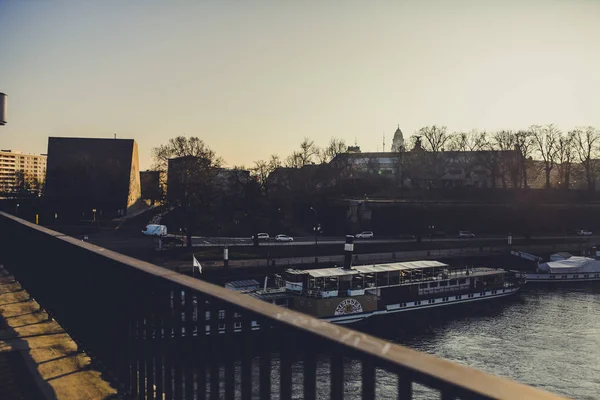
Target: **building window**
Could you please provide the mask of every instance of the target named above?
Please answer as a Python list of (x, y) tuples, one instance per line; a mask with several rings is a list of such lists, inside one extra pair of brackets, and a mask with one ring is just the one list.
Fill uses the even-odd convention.
[(242, 323), (240, 322), (235, 322), (234, 324), (234, 328), (237, 329), (241, 329), (242, 325)]
[(218, 318), (220, 319), (224, 319), (225, 317), (225, 310), (219, 310), (218, 314)]

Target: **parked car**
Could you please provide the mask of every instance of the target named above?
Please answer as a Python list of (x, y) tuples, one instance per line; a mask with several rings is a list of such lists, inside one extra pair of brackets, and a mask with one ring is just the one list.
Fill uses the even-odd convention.
[(292, 242), (295, 240), (291, 237), (283, 234), (280, 234), (275, 237), (275, 241), (278, 242)]
[(461, 238), (475, 238), (475, 236), (472, 232), (468, 231), (459, 231), (459, 233), (458, 237)]
[(363, 231), (363, 232), (356, 234), (355, 237), (357, 239), (362, 239), (373, 238), (374, 236), (373, 232), (371, 231)]
[[(267, 233), (257, 233), (256, 236), (258, 239), (259, 240), (269, 240), (269, 234)], [(254, 236), (252, 236), (252, 239), (254, 239)]]
[(594, 234), (590, 231), (584, 230), (578, 230), (577, 233), (578, 236), (590, 236)]

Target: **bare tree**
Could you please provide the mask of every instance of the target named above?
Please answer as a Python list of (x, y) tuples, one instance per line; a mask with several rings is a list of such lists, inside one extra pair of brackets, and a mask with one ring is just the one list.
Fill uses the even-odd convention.
[(180, 136), (169, 140), (167, 144), (156, 147), (152, 151), (155, 162), (154, 167), (161, 172), (168, 169), (170, 159), (180, 159), (176, 162), (172, 162), (171, 167), (168, 171), (167, 185), (168, 202), (173, 206), (182, 208), (184, 213), (183, 220), (188, 238), (188, 246), (191, 246), (191, 238), (195, 225), (195, 218), (201, 216), (197, 213), (207, 213), (215, 194), (217, 172), (222, 164), (222, 160), (200, 139), (196, 137), (186, 137)]
[(511, 181), (512, 187), (515, 188), (519, 186), (521, 171), (521, 161), (519, 156), (514, 152), (517, 139), (515, 133), (510, 130), (501, 130), (494, 134), (493, 138), (495, 145), (501, 153), (500, 155), (501, 165), (501, 176), (503, 187), (507, 187), (506, 181), (506, 177), (509, 176)]
[(343, 139), (331, 138), (329, 143), (326, 148), (320, 150), (318, 154), (319, 161), (322, 163), (328, 163), (332, 161), (335, 157), (339, 155), (347, 152), (348, 147)]
[(418, 135), (424, 138), (423, 145), (424, 149), (428, 151), (436, 153), (444, 150), (444, 147), (450, 138), (450, 137), (447, 133), (447, 129), (445, 126), (439, 127), (435, 125), (429, 127), (423, 127), (418, 131)]
[(252, 175), (257, 181), (263, 191), (266, 192), (268, 191), (268, 179), (271, 172), (272, 172), (267, 162), (263, 160), (258, 160), (260, 161), (255, 161), (254, 166), (250, 171)]
[(485, 131), (481, 133), (478, 142), (477, 163), (486, 169), (489, 173), (490, 177), (490, 181), (492, 188), (496, 188), (498, 179), (500, 177), (502, 170), (502, 163), (501, 154), (493, 139), (490, 139)]
[(545, 175), (546, 179), (545, 184), (545, 188), (550, 188), (551, 184), (550, 178), (551, 172), (555, 165), (556, 151), (557, 143), (560, 132), (553, 124), (543, 127), (536, 125), (532, 125), (529, 129), (532, 135), (538, 155), (542, 158)]
[(572, 169), (572, 163), (574, 156), (574, 136), (570, 133), (566, 135), (560, 135), (557, 142), (556, 153), (556, 163), (559, 176), (559, 186), (565, 189), (569, 189), (570, 185), (570, 180)]
[(276, 169), (281, 168), (282, 164), (280, 159), (278, 155), (272, 155), (269, 161), (260, 160), (255, 162), (254, 167), (250, 170), (251, 174), (256, 180), (260, 186), (261, 190), (267, 195), (269, 194), (270, 185), (271, 181), (271, 175)]
[(590, 126), (582, 128), (577, 128), (568, 134), (572, 136), (575, 152), (583, 167), (586, 181), (590, 192), (595, 191), (595, 184), (597, 173), (598, 162), (595, 158), (598, 154), (598, 147), (600, 139), (600, 133), (593, 127)]
[(534, 146), (534, 142), (530, 131), (524, 130), (520, 130), (515, 133), (515, 142), (516, 150), (520, 153), (519, 155), (521, 163), (521, 168), (523, 187), (526, 188), (528, 187), (528, 177), (527, 173), (529, 165), (531, 162), (531, 154), (533, 150)]
[(300, 168), (304, 166), (303, 157), (301, 153), (296, 151), (295, 151), (285, 159), (285, 166), (289, 168)]

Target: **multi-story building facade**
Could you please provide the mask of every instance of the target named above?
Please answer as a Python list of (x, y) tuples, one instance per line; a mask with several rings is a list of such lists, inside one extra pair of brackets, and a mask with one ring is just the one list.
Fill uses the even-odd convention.
[(25, 190), (30, 191), (40, 190), (45, 180), (46, 172), (47, 156), (43, 154), (39, 155), (33, 154), (28, 154), (13, 150), (0, 150), (0, 193), (12, 193)]

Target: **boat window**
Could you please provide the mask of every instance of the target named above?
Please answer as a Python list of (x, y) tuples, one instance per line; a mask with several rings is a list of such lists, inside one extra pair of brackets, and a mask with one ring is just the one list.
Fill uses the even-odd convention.
[(433, 288), (435, 287), (438, 287), (438, 283), (437, 282), (433, 282), (428, 285)]
[(466, 278), (462, 278), (458, 280), (458, 283), (461, 284), (465, 284), (466, 282)]
[(448, 286), (448, 281), (441, 281), (440, 283), (439, 281), (439, 286), (442, 287)]
[(418, 286), (421, 288), (427, 288), (428, 286), (428, 284), (427, 283), (423, 283)]
[(375, 275), (374, 273), (364, 274), (364, 287), (366, 288), (375, 286)]
[(400, 283), (400, 271), (391, 271), (389, 274), (389, 285), (396, 285)]
[(455, 285), (457, 284), (457, 280), (456, 279), (452, 279), (449, 281), (449, 285)]
[(381, 286), (387, 286), (389, 285), (388, 274), (387, 272), (382, 272), (384, 273), (377, 273), (376, 276), (376, 282), (378, 287)]

